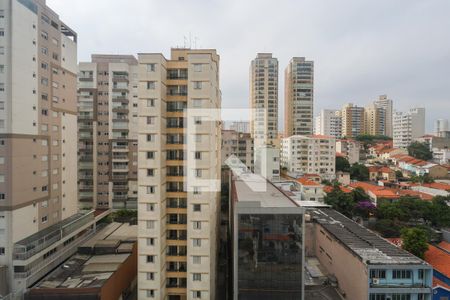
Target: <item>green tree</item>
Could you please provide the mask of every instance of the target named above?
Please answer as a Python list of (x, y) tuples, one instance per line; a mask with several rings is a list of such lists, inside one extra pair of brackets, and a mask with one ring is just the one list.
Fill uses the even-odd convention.
[(336, 157), (336, 171), (349, 172), (350, 168), (350, 164), (348, 160), (344, 157)]
[(428, 240), (427, 233), (423, 229), (417, 228), (405, 228), (401, 230), (401, 236), (403, 244), (402, 248), (407, 251), (416, 256), (423, 259), (425, 253), (428, 249)]
[(339, 184), (335, 184), (332, 191), (328, 193), (324, 200), (326, 204), (330, 205), (336, 210), (349, 217), (352, 217), (352, 213), (356, 203), (351, 195), (346, 193), (342, 192), (339, 186)]
[(388, 220), (395, 223), (404, 222), (408, 221), (409, 219), (408, 213), (397, 203), (392, 203), (387, 201), (383, 201), (378, 205), (377, 210), (377, 217), (380, 219)]
[(383, 237), (388, 238), (396, 238), (400, 236), (400, 230), (401, 230), (400, 226), (395, 223), (391, 220), (385, 219), (381, 219), (376, 222), (373, 229), (381, 234)]
[(413, 142), (408, 146), (407, 150), (409, 155), (415, 158), (427, 161), (427, 160), (431, 160), (433, 156), (432, 152), (430, 151), (429, 144), (425, 143), (421, 143), (416, 141), (417, 142)]
[(364, 165), (362, 164), (356, 163), (352, 165), (350, 169), (350, 177), (353, 179), (361, 181), (368, 181), (369, 179), (369, 172), (368, 168)]
[(431, 225), (439, 228), (450, 227), (450, 196), (437, 196), (433, 198), (433, 199), (431, 204), (429, 208), (425, 213), (426, 218), (431, 224)]
[(370, 199), (370, 198), (361, 187), (356, 187), (358, 188), (353, 189), (351, 193), (352, 196), (355, 202), (358, 202)]
[(410, 177), (410, 181), (414, 183), (418, 183), (422, 184), (427, 183), (433, 183), (434, 181), (434, 179), (427, 174), (423, 175), (418, 175), (420, 176), (413, 175)]
[(403, 178), (403, 173), (401, 171), (397, 170), (396, 172), (395, 170), (395, 174), (397, 179), (399, 178)]

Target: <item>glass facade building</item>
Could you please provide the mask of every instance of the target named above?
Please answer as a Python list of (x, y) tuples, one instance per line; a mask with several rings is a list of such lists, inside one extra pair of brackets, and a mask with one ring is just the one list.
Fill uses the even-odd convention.
[(238, 292), (238, 299), (246, 300), (257, 299), (272, 299), (295, 300), (302, 299), (303, 246), (302, 222), (303, 214), (238, 214), (238, 235), (238, 270), (237, 274)]

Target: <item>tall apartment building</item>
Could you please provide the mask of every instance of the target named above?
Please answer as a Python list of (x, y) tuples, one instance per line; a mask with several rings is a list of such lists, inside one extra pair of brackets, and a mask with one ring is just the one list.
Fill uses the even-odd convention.
[(342, 125), (342, 137), (352, 138), (365, 133), (365, 111), (363, 107), (359, 107), (349, 103), (344, 106), (341, 111)]
[(393, 129), (393, 146), (396, 148), (407, 148), (415, 138), (422, 137), (425, 133), (425, 108), (414, 108), (406, 112), (394, 112)]
[(317, 135), (303, 136), (297, 135), (282, 139), (282, 145), (280, 158), (282, 168), (286, 168), (288, 172), (301, 175), (306, 174), (319, 174), (324, 179), (330, 180), (335, 178), (336, 139), (332, 137)]
[(249, 170), (254, 171), (254, 147), (253, 140), (249, 133), (244, 133), (233, 130), (222, 130), (221, 135), (222, 133), (221, 162), (222, 166), (224, 166), (227, 159), (233, 155), (235, 155)]
[(219, 87), (219, 57), (215, 50), (201, 49), (172, 49), (170, 60), (157, 53), (139, 54), (139, 124), (138, 147), (138, 211), (139, 217), (138, 286), (138, 299), (215, 299), (216, 266), (217, 222), (221, 165), (220, 156), (221, 140), (220, 113), (215, 113), (221, 108), (221, 93)]
[(232, 130), (242, 133), (250, 133), (250, 122), (246, 121), (232, 121), (229, 126), (229, 129)]
[(449, 121), (446, 119), (437, 119), (435, 122), (435, 132), (436, 136), (440, 136), (440, 133), (443, 132), (448, 132), (449, 130)]
[(285, 70), (285, 124), (284, 128), (286, 137), (294, 135), (309, 135), (313, 134), (313, 122), (314, 90), (314, 61), (306, 61), (304, 57), (293, 57)]
[(365, 134), (372, 135), (385, 135), (386, 129), (386, 112), (384, 108), (380, 107), (373, 103), (367, 106), (364, 111), (365, 117), (364, 115), (365, 125)]
[(254, 139), (255, 147), (271, 144), (275, 144), (278, 134), (278, 60), (273, 57), (271, 53), (258, 53), (256, 58), (251, 62), (250, 71), (250, 107), (252, 110), (250, 121), (250, 133)]
[(0, 264), (6, 272), (4, 282), (7, 286), (2, 295), (10, 293), (17, 298), (28, 287), (68, 257), (73, 248), (85, 238), (87, 233), (86, 228), (94, 218), (92, 213), (78, 213), (77, 194), (77, 99), (76, 95), (77, 59), (77, 34), (61, 21), (56, 13), (46, 6), (45, 0), (12, 0), (0, 1)]
[(79, 109), (78, 122), (78, 140), (79, 156), (78, 171), (80, 204), (85, 207), (105, 208), (137, 208), (137, 143), (138, 99), (138, 61), (133, 55), (92, 55), (91, 62), (83, 62), (79, 63), (78, 94)]
[(340, 153), (346, 157), (350, 164), (359, 163), (360, 159), (360, 149), (361, 147), (359, 142), (355, 140), (349, 139), (338, 139), (340, 140), (336, 140), (336, 152)]
[(320, 115), (315, 118), (315, 135), (324, 135), (331, 136), (339, 139), (342, 135), (342, 125), (341, 110), (332, 110), (324, 109), (320, 111)]
[(389, 99), (386, 95), (383, 95), (379, 96), (378, 100), (374, 101), (375, 106), (379, 107), (384, 109), (384, 128), (385, 126), (384, 132), (385, 130), (384, 135), (385, 135), (389, 137), (393, 137), (393, 100)]

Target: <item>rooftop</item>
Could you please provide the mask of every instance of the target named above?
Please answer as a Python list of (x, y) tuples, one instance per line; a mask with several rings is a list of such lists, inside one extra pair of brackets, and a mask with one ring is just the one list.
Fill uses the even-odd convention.
[(314, 221), (318, 223), (341, 243), (347, 248), (360, 258), (362, 262), (368, 265), (394, 265), (411, 264), (426, 265), (426, 262), (403, 250), (390, 243), (371, 231), (332, 209), (326, 208), (311, 210), (311, 216)]
[(427, 252), (426, 250), (425, 257), (425, 261), (432, 265), (434, 269), (446, 276), (450, 278), (450, 252), (443, 250), (445, 249), (440, 249), (432, 245), (429, 245), (429, 248)]
[(233, 176), (233, 182), (235, 195), (233, 195), (236, 202), (259, 202), (260, 206), (268, 208), (275, 207), (298, 207), (298, 205), (285, 194), (282, 192), (271, 183), (259, 175), (248, 173), (244, 173), (239, 176)]
[[(128, 258), (133, 251), (133, 247), (120, 247), (127, 244), (134, 245), (137, 235), (137, 225), (133, 225), (118, 223), (111, 223), (100, 229), (95, 236), (83, 245), (79, 247), (79, 252), (71, 257), (63, 264), (45, 277), (34, 286), (32, 290), (38, 289), (81, 288), (100, 288)], [(94, 254), (84, 251), (81, 254), (81, 249), (85, 249), (92, 246)], [(107, 254), (104, 247), (112, 247), (113, 253)], [(98, 254), (96, 247), (103, 247), (98, 251), (106, 254)]]

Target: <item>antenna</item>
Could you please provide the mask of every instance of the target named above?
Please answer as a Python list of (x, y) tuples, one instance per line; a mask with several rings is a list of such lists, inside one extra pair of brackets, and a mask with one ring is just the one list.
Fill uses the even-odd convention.
[(196, 49), (197, 49), (197, 42), (199, 39), (199, 38), (195, 36), (194, 39), (194, 44), (193, 48)]
[(186, 48), (187, 46), (187, 37), (185, 36), (183, 36), (184, 39), (183, 48)]

